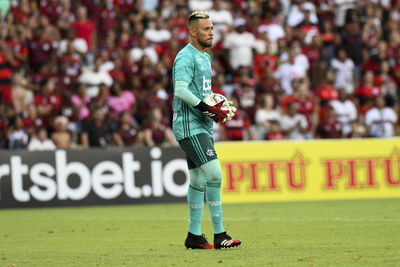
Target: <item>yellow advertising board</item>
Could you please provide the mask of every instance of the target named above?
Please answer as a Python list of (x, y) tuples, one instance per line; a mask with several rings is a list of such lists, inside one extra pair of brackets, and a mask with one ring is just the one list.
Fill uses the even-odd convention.
[(216, 149), (220, 162), (223, 176), (222, 187), (222, 199), (224, 203), (283, 201), (323, 200), (334, 199), (389, 198), (400, 197), (400, 138), (385, 139), (317, 140), (300, 142), (292, 141), (258, 142), (232, 142), (216, 143)]

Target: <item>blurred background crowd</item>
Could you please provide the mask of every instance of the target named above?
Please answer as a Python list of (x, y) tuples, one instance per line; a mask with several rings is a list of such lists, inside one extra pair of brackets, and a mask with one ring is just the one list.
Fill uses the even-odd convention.
[(258, 140), (383, 137), (400, 136), (399, 109), (400, 61), (400, 0), (394, 0), (232, 0), (89, 0), (6, 0), (0, 2), (1, 21), (0, 36), (0, 148), (40, 150), (60, 148), (156, 145), (176, 145), (171, 129), (173, 92), (171, 74), (174, 56), (188, 43), (187, 16), (193, 10), (208, 10), (214, 26), (214, 43), (209, 52), (212, 58), (212, 90), (232, 99), (239, 110), (233, 120), (221, 125), (215, 124), (215, 140)]

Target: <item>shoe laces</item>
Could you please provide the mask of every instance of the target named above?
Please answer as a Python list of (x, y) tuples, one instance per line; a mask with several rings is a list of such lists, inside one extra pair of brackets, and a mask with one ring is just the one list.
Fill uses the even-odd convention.
[(225, 233), (223, 236), (223, 239), (231, 240), (232, 238), (232, 237)]
[(222, 241), (225, 240), (230, 240), (233, 238), (230, 236), (225, 232), (220, 234), (219, 234), (216, 236), (214, 237), (217, 238), (217, 239)]
[(202, 243), (207, 244), (208, 242), (208, 241), (204, 234), (203, 234), (199, 237), (199, 241)]

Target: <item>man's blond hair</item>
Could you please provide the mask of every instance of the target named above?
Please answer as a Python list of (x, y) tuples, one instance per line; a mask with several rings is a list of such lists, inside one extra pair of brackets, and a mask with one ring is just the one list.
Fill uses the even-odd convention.
[(209, 17), (209, 15), (207, 11), (199, 10), (195, 11), (194, 11), (189, 15), (187, 24), (189, 29), (190, 28), (194, 25), (195, 21), (196, 22), (200, 19), (208, 19)]

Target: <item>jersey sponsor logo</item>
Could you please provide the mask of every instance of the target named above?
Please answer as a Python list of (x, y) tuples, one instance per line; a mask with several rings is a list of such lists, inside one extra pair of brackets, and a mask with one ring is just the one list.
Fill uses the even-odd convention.
[(211, 91), (211, 79), (207, 79), (205, 78), (207, 77), (203, 76), (203, 89), (204, 91), (209, 90)]

